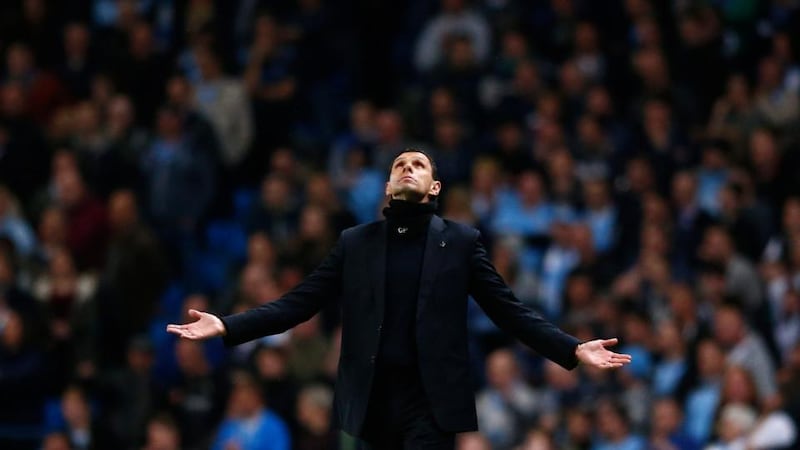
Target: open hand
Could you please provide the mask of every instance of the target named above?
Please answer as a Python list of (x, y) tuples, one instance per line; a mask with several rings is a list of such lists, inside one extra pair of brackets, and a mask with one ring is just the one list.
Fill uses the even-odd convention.
[(579, 361), (588, 366), (601, 369), (611, 369), (621, 367), (631, 362), (631, 356), (626, 354), (621, 354), (613, 352), (604, 347), (618, 344), (618, 338), (611, 339), (598, 339), (586, 342), (579, 345), (576, 350), (576, 355)]
[(215, 315), (191, 309), (188, 312), (189, 316), (197, 319), (196, 321), (182, 325), (170, 324), (166, 326), (166, 331), (177, 335), (183, 338), (193, 340), (201, 340), (224, 335), (225, 333), (225, 327), (221, 320)]

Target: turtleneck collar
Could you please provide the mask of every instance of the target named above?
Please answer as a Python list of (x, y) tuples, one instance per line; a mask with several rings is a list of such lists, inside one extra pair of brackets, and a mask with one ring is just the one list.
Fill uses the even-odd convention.
[(409, 228), (414, 231), (425, 228), (436, 211), (438, 206), (436, 200), (426, 203), (419, 203), (393, 199), (389, 201), (389, 206), (383, 209), (383, 213), (387, 220), (390, 226), (395, 227), (400, 226)]

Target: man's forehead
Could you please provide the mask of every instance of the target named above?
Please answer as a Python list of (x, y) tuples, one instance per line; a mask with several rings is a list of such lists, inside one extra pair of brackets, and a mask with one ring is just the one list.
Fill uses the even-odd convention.
[(394, 163), (400, 160), (411, 159), (421, 159), (428, 162), (428, 158), (423, 152), (417, 152), (412, 151), (408, 152), (404, 152), (399, 155), (395, 158)]

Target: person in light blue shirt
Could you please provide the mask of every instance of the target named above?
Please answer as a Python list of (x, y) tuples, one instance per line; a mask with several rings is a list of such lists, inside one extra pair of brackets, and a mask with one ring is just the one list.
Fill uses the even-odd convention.
[(724, 143), (712, 143), (703, 149), (701, 165), (696, 175), (697, 185), (696, 201), (701, 208), (712, 216), (718, 216), (720, 212), (720, 192), (728, 181), (729, 172), (726, 158), (723, 148)]
[(240, 372), (233, 375), (232, 390), (229, 400), (227, 415), (219, 427), (216, 437), (211, 447), (212, 450), (226, 450), (233, 448), (240, 450), (289, 450), (291, 446), (291, 440), (289, 431), (284, 421), (279, 416), (265, 408), (262, 399), (262, 392), (255, 380), (247, 372)]
[(697, 442), (708, 442), (713, 430), (715, 413), (720, 402), (722, 378), (725, 367), (725, 357), (722, 350), (718, 344), (712, 340), (708, 339), (699, 343), (697, 349), (697, 364), (699, 375), (699, 382), (696, 387), (689, 392), (685, 401), (685, 421), (687, 434)]
[(544, 252), (543, 248), (531, 243), (550, 236), (551, 228), (558, 215), (556, 209), (547, 199), (541, 174), (531, 170), (520, 173), (517, 183), (516, 191), (498, 203), (489, 223), (489, 228), (495, 236), (510, 235), (521, 237), (528, 241), (520, 256), (520, 263), (523, 270), (537, 270)]
[(647, 447), (646, 439), (642, 436), (631, 432), (628, 418), (626, 412), (622, 406), (616, 403), (609, 401), (603, 401), (598, 405), (596, 417), (599, 436), (595, 438), (591, 450), (645, 450)]
[(0, 186), (0, 238), (7, 238), (14, 246), (15, 251), (24, 258), (28, 257), (33, 253), (36, 248), (36, 238), (31, 228), (23, 218), (19, 214), (15, 204), (16, 202), (12, 193), (4, 186)]
[(555, 208), (546, 198), (545, 189), (541, 175), (534, 171), (526, 171), (519, 175), (516, 193), (499, 204), (491, 222), (492, 231), (498, 234), (508, 233), (526, 236), (549, 235), (551, 226), (556, 216)]
[(596, 179), (598, 180), (588, 180), (584, 182), (583, 190), (586, 207), (583, 218), (591, 230), (594, 247), (597, 252), (602, 254), (611, 250), (616, 243), (617, 215), (617, 211), (612, 202), (608, 185), (604, 180)]
[(656, 346), (661, 358), (655, 365), (651, 385), (655, 396), (667, 396), (674, 395), (687, 370), (688, 366), (686, 355), (686, 347), (681, 336), (680, 328), (674, 320), (665, 320), (657, 325)]
[(358, 223), (365, 223), (375, 220), (379, 212), (380, 206), (384, 200), (382, 193), (385, 182), (383, 174), (373, 169), (367, 165), (367, 156), (364, 149), (357, 147), (350, 150), (348, 154), (346, 170), (333, 180), (334, 185), (338, 188), (349, 210), (352, 211)]

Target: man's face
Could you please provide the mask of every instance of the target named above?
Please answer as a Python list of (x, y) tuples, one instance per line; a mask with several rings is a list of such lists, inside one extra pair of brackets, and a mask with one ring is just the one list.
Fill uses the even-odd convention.
[(441, 183), (433, 179), (432, 165), (424, 153), (417, 152), (404, 152), (394, 160), (390, 173), (389, 180), (386, 184), (385, 194), (395, 199), (417, 202), (428, 202), (431, 196), (435, 196), (439, 194), (441, 187)]

